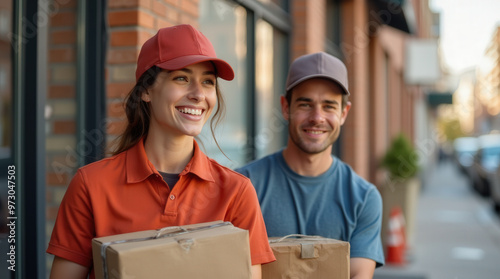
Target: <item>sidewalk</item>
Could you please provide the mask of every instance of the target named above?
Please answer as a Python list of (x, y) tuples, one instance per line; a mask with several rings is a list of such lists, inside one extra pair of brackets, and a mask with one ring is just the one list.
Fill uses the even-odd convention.
[(468, 180), (462, 175), (451, 161), (446, 161), (432, 169), (423, 184), (419, 201), (414, 245), (409, 252), (409, 263), (403, 266), (387, 265), (376, 270), (374, 279), (474, 279), (478, 278), (487, 279), (495, 279), (500, 278), (500, 217), (494, 214), (490, 201), (474, 193), (468, 185)]

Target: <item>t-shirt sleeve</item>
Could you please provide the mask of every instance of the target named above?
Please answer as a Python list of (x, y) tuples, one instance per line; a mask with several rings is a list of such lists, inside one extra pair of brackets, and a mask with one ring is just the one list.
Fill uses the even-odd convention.
[(95, 228), (88, 191), (86, 187), (82, 171), (78, 170), (70, 183), (63, 199), (61, 203), (48, 247), (47, 252), (54, 255), (79, 264), (90, 268), (92, 265), (92, 250), (91, 241), (95, 234)]
[(383, 253), (383, 249), (380, 236), (382, 220), (382, 201), (380, 193), (374, 187), (370, 190), (367, 193), (365, 205), (360, 211), (360, 215), (358, 219), (357, 224), (350, 241), (351, 251), (350, 249), (351, 258), (356, 257), (368, 258), (374, 260), (376, 263), (377, 267), (382, 266), (385, 262)]
[(246, 179), (242, 186), (239, 193), (236, 197), (231, 213), (230, 219), (233, 224), (238, 227), (249, 231), (249, 237), (252, 265), (263, 264), (275, 261), (274, 255), (269, 245), (267, 234), (263, 218), (257, 198), (257, 196), (254, 188), (251, 184), (250, 180)]

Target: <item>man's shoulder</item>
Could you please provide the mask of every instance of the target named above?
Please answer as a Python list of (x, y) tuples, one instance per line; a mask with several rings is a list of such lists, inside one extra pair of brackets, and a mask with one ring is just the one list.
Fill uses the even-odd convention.
[(221, 180), (225, 180), (226, 181), (230, 179), (232, 180), (245, 181), (249, 179), (243, 175), (239, 172), (221, 164), (215, 160), (211, 158), (207, 157), (212, 173), (216, 173), (218, 175), (214, 177), (216, 177)]
[(276, 161), (278, 156), (280, 155), (280, 151), (275, 153), (274, 153), (253, 161), (241, 167), (234, 169), (238, 172), (247, 175), (253, 172), (261, 172), (267, 170), (272, 166), (275, 166)]
[(341, 176), (347, 178), (351, 184), (352, 184), (363, 189), (368, 190), (369, 190), (377, 187), (354, 171), (354, 169), (348, 164), (339, 159), (340, 158), (335, 157), (335, 161), (336, 159), (338, 164), (338, 169), (340, 172)]

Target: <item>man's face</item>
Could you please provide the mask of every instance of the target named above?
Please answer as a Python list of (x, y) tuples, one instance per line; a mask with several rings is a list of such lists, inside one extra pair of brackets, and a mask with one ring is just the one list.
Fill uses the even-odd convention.
[(334, 82), (326, 79), (318, 78), (315, 78), (304, 81), (293, 88), (289, 104), (283, 96), (281, 100), (283, 117), (289, 122), (289, 129), (290, 143), (296, 145), (299, 149), (308, 154), (316, 154), (326, 151), (331, 154), (331, 146), (337, 139), (340, 133), (341, 127), (344, 123), (351, 105), (349, 103), (342, 109), (342, 100), (343, 90)]

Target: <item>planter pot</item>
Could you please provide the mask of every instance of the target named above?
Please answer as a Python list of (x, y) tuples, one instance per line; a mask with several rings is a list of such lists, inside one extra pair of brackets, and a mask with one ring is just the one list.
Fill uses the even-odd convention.
[(392, 208), (397, 206), (401, 208), (405, 219), (406, 245), (409, 248), (413, 247), (414, 241), (414, 236), (416, 221), (418, 199), (420, 191), (420, 180), (417, 178), (411, 178), (403, 181), (399, 181), (389, 180), (381, 189), (381, 193), (383, 201), (383, 206), (382, 237), (384, 247), (386, 247), (389, 215)]

